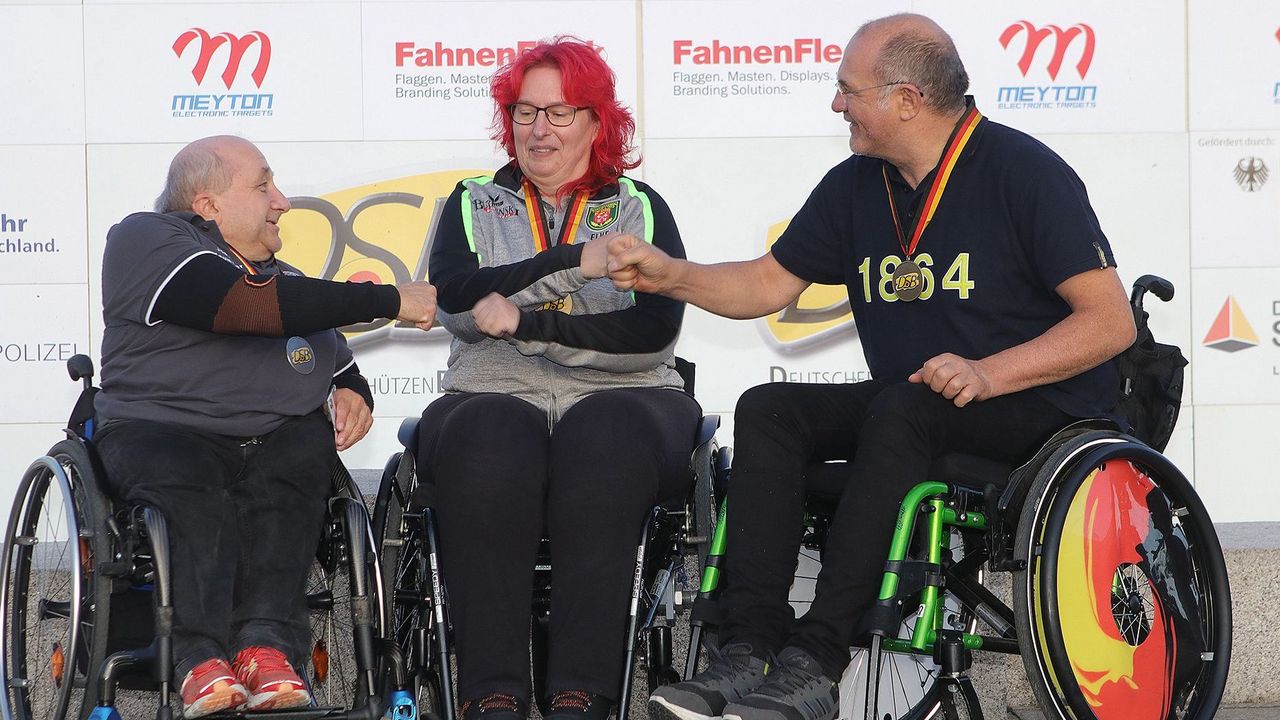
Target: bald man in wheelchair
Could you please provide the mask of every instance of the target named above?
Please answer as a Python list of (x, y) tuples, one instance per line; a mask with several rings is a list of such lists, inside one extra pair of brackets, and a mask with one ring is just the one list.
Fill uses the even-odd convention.
[(275, 257), (282, 244), (278, 220), (290, 207), (261, 151), (243, 138), (220, 136), (193, 141), (174, 157), (155, 211), (131, 214), (108, 231), (102, 266), (104, 330), (96, 441), (112, 495), (126, 502), (154, 507), (167, 517), (173, 561), (173, 658), (187, 719), (231, 709), (261, 710), (309, 705), (313, 699), (296, 671), (307, 646), (304, 590), (308, 569), (319, 540), (337, 454), (362, 439), (372, 425), (372, 395), (338, 327), (389, 317), (430, 329), (435, 315), (435, 288), (420, 282), (391, 286), (312, 279)]

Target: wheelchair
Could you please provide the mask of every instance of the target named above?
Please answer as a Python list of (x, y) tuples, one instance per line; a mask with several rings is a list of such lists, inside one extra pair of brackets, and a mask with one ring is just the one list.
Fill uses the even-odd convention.
[[(840, 681), (837, 717), (858, 720), (982, 720), (982, 710), (969, 674), (974, 650), (1019, 655), (1038, 704), (1047, 717), (1068, 720), (1210, 720), (1221, 701), (1230, 663), (1231, 621), (1230, 590), (1223, 555), (1212, 522), (1190, 483), (1164, 456), (1108, 419), (1081, 420), (1056, 433), (1030, 460), (1016, 468), (976, 456), (949, 453), (933, 460), (928, 480), (910, 489), (902, 501), (877, 602), (867, 616), (865, 639), (851, 639), (851, 662)], [(847, 462), (816, 462), (806, 467), (806, 513), (800, 560), (801, 574), (793, 583), (792, 604), (802, 613), (818, 567), (835, 504), (850, 479)], [(691, 677), (718, 619), (716, 576), (704, 576), (691, 616), (692, 643), (683, 678)], [(1137, 282), (1131, 300), (1141, 337), (1149, 338), (1141, 298), (1148, 290), (1167, 302), (1173, 295), (1171, 283), (1146, 275)], [(1012, 607), (982, 584), (995, 572), (1012, 573)], [(722, 520), (714, 534), (708, 565), (715, 566), (726, 550)], [(713, 486), (732, 488), (731, 468), (722, 467)]]
[[(374, 532), (379, 542), (388, 615), (384, 619), (387, 637), (400, 649), (410, 690), (423, 717), (439, 720), (452, 720), (456, 717), (448, 611), (447, 580), (440, 575), (433, 485), (419, 483), (414, 469), (418, 417), (403, 421), (397, 437), (406, 450), (394, 454), (385, 465), (375, 506)], [(629, 615), (625, 631), (627, 660), (619, 685), (617, 718), (628, 718), (637, 658), (644, 664), (649, 690), (680, 678), (672, 647), (675, 618), (686, 610), (696, 591), (694, 580), (708, 559), (716, 511), (713, 494), (714, 470), (720, 451), (715, 439), (720, 417), (708, 414), (699, 421), (690, 458), (691, 489), (687, 498), (652, 507), (637, 542)], [(532, 611), (531, 646), (533, 695), (541, 710), (546, 711), (545, 667), (548, 641), (552, 562), (548, 541), (544, 536), (537, 554)], [(693, 365), (677, 357), (677, 369), (685, 380), (686, 392), (693, 393)]]
[[(79, 354), (67, 363), (71, 378), (84, 383), (63, 439), (31, 464), (19, 485), (3, 543), (5, 571), (0, 583), (4, 611), (0, 667), (5, 683), (4, 720), (59, 720), (70, 717), (109, 720), (122, 717), (117, 690), (159, 691), (157, 720), (171, 718), (170, 693), (176, 689), (172, 671), (170, 559), (165, 518), (155, 509), (113, 502), (102, 490), (103, 469), (93, 446), (93, 366), (89, 358)], [(325, 527), (308, 580), (307, 602), (312, 645), (305, 667), (300, 667), (318, 706), (285, 711), (289, 718), (373, 719), (383, 716), (412, 717), (411, 699), (394, 684), (402, 681), (397, 652), (382, 652), (380, 619), (384, 616), (380, 568), (366, 509), (349, 476), (338, 463)], [(269, 713), (236, 712), (219, 714), (220, 718), (265, 716)]]

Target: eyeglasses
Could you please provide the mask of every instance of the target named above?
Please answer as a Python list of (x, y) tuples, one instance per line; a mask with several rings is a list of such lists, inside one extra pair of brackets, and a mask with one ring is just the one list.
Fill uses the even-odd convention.
[(912, 85), (923, 99), (924, 93), (915, 84), (908, 81), (895, 81), (878, 85), (870, 86), (857, 89), (848, 89), (842, 81), (837, 81), (835, 85), (838, 93), (845, 96), (857, 95), (863, 92), (876, 89), (898, 85)]
[(534, 123), (539, 112), (543, 112), (551, 125), (558, 127), (565, 127), (572, 124), (576, 116), (577, 111), (585, 109), (563, 104), (541, 107), (526, 103), (515, 103), (507, 107), (513, 122), (520, 125), (530, 125)]

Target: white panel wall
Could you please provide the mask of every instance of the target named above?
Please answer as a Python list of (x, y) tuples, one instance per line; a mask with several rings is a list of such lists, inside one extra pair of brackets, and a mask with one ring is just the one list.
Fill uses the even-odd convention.
[[(644, 163), (634, 174), (653, 184), (673, 208), (691, 258), (702, 261), (753, 258), (765, 250), (825, 171), (848, 154), (846, 125), (829, 108), (840, 52), (854, 29), (866, 19), (905, 9), (929, 13), (951, 31), (966, 63), (979, 107), (992, 119), (1033, 133), (1069, 161), (1083, 178), (1127, 280), (1152, 272), (1173, 280), (1178, 293), (1169, 305), (1150, 301), (1158, 336), (1181, 345), (1191, 359), (1185, 412), (1168, 454), (1195, 480), (1217, 520), (1279, 520), (1276, 477), (1267, 460), (1280, 418), (1280, 197), (1280, 22), (1280, 7), (1269, 0), (1238, 0), (1228, 12), (1209, 0), (986, 2), (981, 9), (942, 0), (875, 0), (851, 5), (837, 0), (571, 0), (323, 2), (0, 1), (0, 356), (0, 508), (30, 459), (52, 443), (76, 393), (62, 366), (71, 351), (96, 355), (101, 332), (99, 261), (104, 233), (125, 214), (150, 207), (169, 160), (182, 143), (210, 133), (237, 133), (260, 143), (296, 208), (283, 221), (287, 259), (318, 275), (334, 242), (345, 245), (333, 279), (419, 277), (435, 210), (459, 176), (496, 167), (503, 159), (490, 140), (486, 78), (511, 51), (543, 37), (569, 33), (595, 43), (617, 73), (620, 97), (636, 111)], [(731, 442), (732, 408), (743, 389), (770, 380), (840, 381), (864, 378), (867, 369), (840, 289), (816, 288), (785, 318), (733, 322), (690, 308), (679, 351), (699, 363), (698, 395), (706, 410), (727, 416), (722, 442)], [(351, 467), (378, 468), (395, 448), (395, 427), (435, 398), (449, 343), (443, 329), (419, 334), (387, 325), (350, 336), (377, 397), (377, 422), (369, 438), (345, 455)], [(366, 256), (350, 247), (354, 237), (380, 250)], [(388, 192), (393, 202), (368, 204)]]

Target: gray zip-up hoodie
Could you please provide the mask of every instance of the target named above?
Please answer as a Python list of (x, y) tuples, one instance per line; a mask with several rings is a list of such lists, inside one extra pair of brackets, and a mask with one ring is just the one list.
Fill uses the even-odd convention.
[[(440, 322), (455, 336), (442, 387), (447, 392), (502, 392), (525, 399), (546, 412), (550, 426), (581, 397), (600, 390), (628, 387), (684, 387), (674, 368), (674, 348), (682, 320), (684, 304), (661, 296), (617, 291), (607, 277), (587, 281), (580, 272), (581, 243), (607, 235), (632, 234), (680, 259), (686, 255), (669, 207), (649, 186), (624, 176), (591, 194), (570, 245), (565, 216), (573, 204), (557, 210), (535, 193), (529, 200), (541, 207), (547, 248), (539, 252), (525, 194), (522, 176), (513, 162), (493, 176), (462, 180), (445, 204), (429, 259), (429, 279), (437, 287)], [(522, 310), (518, 328), (510, 339), (492, 339), (477, 331), (471, 311), (479, 300), (496, 291)]]

